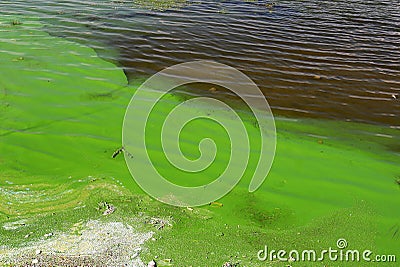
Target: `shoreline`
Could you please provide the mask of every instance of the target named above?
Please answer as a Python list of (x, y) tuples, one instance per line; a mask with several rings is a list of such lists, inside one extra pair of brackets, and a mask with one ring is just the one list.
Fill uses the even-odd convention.
[[(154, 231), (155, 240), (147, 239), (140, 257), (146, 263), (156, 256), (160, 260), (173, 259), (160, 266), (205, 265), (217, 266), (228, 262), (254, 266), (265, 266), (256, 257), (256, 253), (267, 243), (276, 248), (325, 248), (333, 245), (339, 235), (346, 236), (351, 245), (360, 249), (371, 247), (383, 253), (397, 253), (390, 249), (398, 244), (399, 188), (394, 182), (400, 171), (398, 163), (400, 134), (398, 130), (364, 124), (305, 119), (277, 118), (278, 144), (276, 159), (270, 174), (261, 189), (251, 194), (246, 191), (250, 174), (246, 174), (237, 188), (220, 200), (223, 206), (206, 206), (191, 210), (166, 206), (146, 196), (135, 184), (124, 164), (123, 157), (112, 159), (111, 155), (120, 144), (120, 134), (123, 111), (134, 90), (134, 86), (128, 86), (123, 71), (110, 63), (100, 59), (92, 49), (47, 34), (28, 22), (9, 27), (17, 32), (7, 32), (14, 54), (2, 54), (1, 88), (3, 92), (1, 102), (4, 112), (0, 118), (2, 122), (0, 149), (6, 157), (0, 158), (0, 189), (1, 193), (0, 224), (0, 240), (7, 240), (7, 246), (24, 247), (32, 241), (41, 241), (45, 234), (56, 233), (50, 240), (69, 235), (75, 224), (87, 225), (90, 221), (101, 228), (113, 223), (135, 226), (147, 233)], [(98, 202), (105, 202), (115, 205), (116, 211), (106, 217), (98, 208)], [(169, 226), (159, 229), (149, 222), (152, 217), (174, 220)], [(33, 35), (39, 46), (31, 47), (26, 45)], [(79, 230), (73, 236), (78, 241), (83, 232)], [(247, 119), (247, 127), (253, 130), (251, 118)], [(279, 266), (280, 262), (272, 262), (270, 266)], [(156, 117), (155, 126), (163, 118)], [(173, 96), (171, 105), (178, 101)], [(170, 108), (168, 103), (161, 110)], [(217, 169), (223, 166), (218, 162)]]

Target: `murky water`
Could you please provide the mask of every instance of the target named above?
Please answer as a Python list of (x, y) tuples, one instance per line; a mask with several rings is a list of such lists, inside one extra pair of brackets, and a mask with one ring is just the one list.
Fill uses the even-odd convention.
[[(38, 16), (47, 24), (47, 30), (53, 34), (67, 37), (95, 47), (102, 56), (120, 64), (130, 80), (148, 76), (173, 64), (198, 59), (211, 59), (236, 67), (250, 76), (261, 88), (276, 114), (325, 118), (383, 124), (395, 127), (400, 127), (400, 100), (395, 100), (392, 95), (400, 94), (400, 6), (398, 1), (317, 1), (313, 0), (299, 1), (277, 1), (272, 7), (269, 1), (178, 1), (178, 6), (163, 11), (141, 8), (132, 1), (82, 1), (70, 0), (62, 1), (34, 0), (29, 2), (20, 0), (14, 1), (3, 0), (0, 4), (0, 14), (20, 14)], [(193, 88), (192, 93), (208, 94), (207, 88)], [(219, 91), (220, 96), (225, 97), (229, 92)]]

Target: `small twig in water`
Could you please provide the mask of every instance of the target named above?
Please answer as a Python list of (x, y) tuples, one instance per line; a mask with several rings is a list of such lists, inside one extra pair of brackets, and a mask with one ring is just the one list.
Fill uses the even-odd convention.
[(112, 154), (112, 158), (113, 158), (117, 157), (120, 153), (124, 151), (124, 147), (122, 147), (118, 149)]
[(125, 153), (128, 157), (133, 158), (133, 155), (129, 152), (122, 146), (122, 147), (118, 149), (112, 154), (112, 158), (116, 158), (120, 153), (125, 152)]

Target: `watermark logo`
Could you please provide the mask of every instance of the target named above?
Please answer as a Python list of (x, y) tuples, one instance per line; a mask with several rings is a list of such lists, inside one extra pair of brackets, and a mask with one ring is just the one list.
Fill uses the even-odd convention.
[(336, 243), (336, 247), (331, 247), (317, 251), (313, 249), (298, 251), (300, 250), (292, 250), (288, 251), (283, 249), (277, 250), (274, 249), (270, 250), (267, 245), (263, 249), (258, 251), (257, 256), (260, 261), (267, 261), (294, 262), (321, 262), (325, 261), (342, 262), (396, 262), (396, 255), (381, 255), (375, 254), (370, 250), (365, 250), (361, 251), (356, 249), (348, 249), (348, 244), (345, 238), (339, 238)]
[[(259, 130), (260, 146), (257, 150), (258, 162), (253, 172), (252, 179), (249, 185), (249, 191), (253, 192), (261, 185), (267, 176), (274, 158), (276, 142), (276, 133), (274, 119), (270, 108), (262, 92), (250, 78), (235, 68), (212, 61), (193, 61), (172, 66), (161, 71), (146, 80), (137, 90), (133, 96), (127, 108), (123, 125), (123, 141), (124, 151), (134, 156), (125, 157), (127, 165), (132, 176), (142, 189), (157, 200), (176, 206), (198, 206), (207, 204), (220, 198), (229, 192), (240, 180), (248, 165), (250, 153), (254, 153), (250, 147), (249, 136), (244, 123), (235, 110), (222, 101), (209, 97), (202, 97), (192, 98), (177, 105), (164, 119), (160, 136), (163, 152), (171, 168), (176, 168), (183, 171), (193, 173), (199, 172), (209, 167), (214, 162), (218, 152), (217, 147), (212, 137), (201, 140), (198, 146), (201, 156), (194, 160), (186, 157), (181, 150), (180, 135), (185, 125), (196, 119), (208, 119), (221, 125), (228, 135), (230, 143), (230, 153), (229, 162), (226, 167), (217, 178), (208, 184), (192, 187), (181, 186), (173, 183), (166, 179), (158, 169), (157, 162), (152, 161), (148, 152), (149, 140), (145, 140), (148, 132), (152, 130), (147, 126), (156, 105), (175, 88), (192, 83), (206, 83), (221, 86), (236, 94), (249, 108), (256, 121), (256, 125)], [(207, 110), (197, 108), (207, 106)]]

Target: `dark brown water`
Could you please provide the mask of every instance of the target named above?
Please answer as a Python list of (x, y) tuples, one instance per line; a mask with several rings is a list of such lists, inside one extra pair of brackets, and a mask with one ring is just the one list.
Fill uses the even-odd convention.
[[(47, 0), (19, 1), (1, 0), (0, 5), (0, 14), (18, 14), (38, 16), (46, 23), (49, 32), (76, 40), (92, 46), (98, 50), (100, 55), (121, 64), (130, 80), (148, 76), (173, 64), (199, 59), (212, 59), (240, 69), (252, 78), (264, 92), (275, 114), (368, 122), (400, 127), (400, 101), (391, 96), (400, 94), (400, 1), (367, 1), (363, 0), (345, 1), (319, 1), (315, 0), (293, 1), (275, 1), (276, 5), (269, 7), (269, 1), (188, 1), (185, 5), (161, 11), (140, 8), (131, 1), (51, 1)], [(194, 93), (210, 94), (207, 90), (193, 90)], [(220, 91), (222, 97), (230, 92)], [(108, 53), (114, 49), (118, 53)]]

